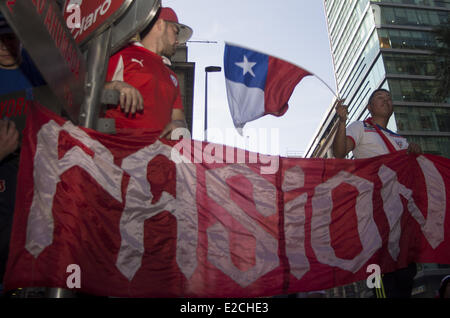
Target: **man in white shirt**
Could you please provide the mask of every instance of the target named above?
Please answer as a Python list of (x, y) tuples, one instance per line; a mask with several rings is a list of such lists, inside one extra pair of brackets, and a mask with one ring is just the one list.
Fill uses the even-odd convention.
[[(346, 134), (348, 138), (350, 138), (353, 145), (352, 151), (355, 158), (368, 158), (377, 156), (381, 154), (385, 154), (389, 153), (389, 150), (385, 143), (383, 142), (376, 129), (367, 122), (365, 121), (355, 121), (346, 128)], [(409, 145), (407, 139), (389, 130), (379, 126), (379, 128), (396, 150), (400, 150), (407, 149)]]
[(336, 158), (344, 158), (351, 150), (356, 159), (368, 158), (386, 154), (399, 150), (408, 149), (408, 153), (418, 154), (422, 153), (420, 146), (413, 143), (409, 144), (405, 138), (387, 129), (387, 125), (393, 112), (393, 105), (391, 95), (388, 90), (378, 89), (372, 93), (367, 106), (372, 118), (362, 122), (358, 121), (351, 124), (346, 128), (346, 122), (348, 114), (346, 105), (344, 106), (341, 100), (336, 107), (336, 112), (339, 117), (339, 122), (337, 132), (333, 144), (333, 151)]
[[(408, 153), (413, 154), (421, 154), (422, 151), (419, 145), (412, 143), (408, 143), (405, 138), (387, 129), (387, 125), (393, 112), (393, 105), (391, 95), (389, 91), (382, 89), (377, 89), (371, 94), (367, 107), (372, 117), (364, 121), (355, 121), (346, 128), (346, 122), (348, 114), (347, 108), (340, 100), (336, 107), (336, 112), (339, 117), (339, 122), (337, 132), (333, 144), (333, 150), (336, 158), (345, 158), (351, 150), (356, 159), (368, 158), (391, 153), (401, 150), (408, 149)], [(410, 298), (412, 289), (414, 277), (416, 273), (416, 264), (412, 262), (409, 266), (384, 275), (382, 279), (387, 298)]]

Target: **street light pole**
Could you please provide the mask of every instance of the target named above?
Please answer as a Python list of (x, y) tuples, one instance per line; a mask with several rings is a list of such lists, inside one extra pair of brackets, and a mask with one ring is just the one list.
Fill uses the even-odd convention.
[(205, 107), (204, 130), (204, 141), (207, 141), (207, 131), (208, 127), (207, 122), (207, 106), (208, 96), (207, 98), (208, 92), (208, 73), (213, 72), (219, 72), (221, 71), (221, 67), (217, 66), (207, 66), (209, 67), (205, 67)]

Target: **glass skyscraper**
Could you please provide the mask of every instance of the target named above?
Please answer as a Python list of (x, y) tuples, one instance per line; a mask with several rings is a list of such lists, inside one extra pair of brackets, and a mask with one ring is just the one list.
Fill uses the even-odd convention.
[[(450, 96), (439, 102), (435, 98), (438, 85), (436, 78), (439, 59), (432, 51), (439, 45), (432, 30), (437, 26), (448, 23), (450, 14), (450, 0), (324, 0), (325, 13), (327, 18), (331, 50), (335, 67), (336, 83), (340, 98), (344, 98), (349, 111), (349, 122), (366, 119), (369, 115), (366, 106), (370, 95), (376, 88), (384, 88), (390, 90), (393, 97), (394, 113), (387, 127), (406, 137), (409, 141), (418, 143), (426, 153), (438, 154), (450, 158)], [(334, 157), (331, 148), (338, 119), (331, 105), (330, 109), (323, 119), (317, 133), (307, 149), (305, 157), (318, 157), (327, 158)], [(442, 277), (450, 273), (449, 265), (427, 264), (419, 264), (412, 295), (414, 297), (434, 297)], [(328, 297), (374, 297), (373, 291), (367, 288), (364, 281), (334, 288), (328, 291)]]
[[(345, 104), (349, 106), (349, 122), (366, 119), (369, 115), (366, 107), (369, 96), (376, 88), (385, 88), (391, 91), (394, 104), (394, 115), (389, 123), (388, 128), (406, 137), (409, 141), (420, 144), (425, 152), (450, 157), (450, 96), (439, 102), (435, 99), (438, 86), (437, 76), (439, 57), (432, 52), (439, 45), (433, 32), (434, 28), (449, 21), (450, 11), (450, 0), (324, 0), (324, 4), (339, 96), (345, 99)], [(306, 152), (306, 157), (332, 157), (331, 146), (337, 122), (333, 107), (323, 120), (317, 134), (311, 142)]]

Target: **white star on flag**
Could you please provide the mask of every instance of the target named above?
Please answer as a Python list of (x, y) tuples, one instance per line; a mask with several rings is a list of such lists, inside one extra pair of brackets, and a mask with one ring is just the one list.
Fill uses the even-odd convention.
[(256, 76), (252, 69), (257, 63), (253, 62), (249, 62), (247, 57), (244, 54), (244, 59), (243, 61), (239, 63), (235, 63), (235, 64), (243, 69), (243, 76), (244, 76), (248, 73), (250, 73), (253, 77), (257, 77)]

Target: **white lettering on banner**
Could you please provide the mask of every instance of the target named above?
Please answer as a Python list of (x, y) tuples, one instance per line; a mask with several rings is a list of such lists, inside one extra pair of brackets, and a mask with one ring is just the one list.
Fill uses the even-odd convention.
[[(286, 254), (289, 261), (291, 272), (297, 279), (301, 279), (305, 273), (309, 271), (310, 267), (305, 251), (305, 207), (308, 197), (307, 193), (303, 193), (303, 194), (290, 201), (285, 204), (285, 224), (284, 224), (286, 244)], [(282, 188), (284, 193), (285, 192), (305, 187), (304, 186), (304, 173), (300, 166), (295, 166), (285, 171), (285, 175), (283, 181)]]
[(123, 160), (122, 167), (131, 177), (127, 189), (125, 206), (120, 221), (121, 245), (116, 265), (122, 273), (131, 281), (141, 266), (144, 249), (144, 221), (164, 211), (168, 211), (175, 216), (177, 223), (177, 233), (176, 256), (177, 264), (188, 280), (194, 272), (197, 266), (198, 217), (196, 205), (196, 191), (197, 185), (195, 164), (186, 163), (176, 165), (176, 198), (164, 191), (159, 201), (155, 204), (151, 204), (153, 197), (150, 184), (147, 178), (147, 168), (150, 161), (158, 155), (163, 155), (170, 160), (172, 149), (158, 141), (153, 144), (144, 148)]
[[(412, 191), (398, 182), (396, 172), (385, 166), (381, 166), (378, 173), (383, 185), (382, 191), (383, 206), (388, 218), (390, 227), (389, 244), (389, 251), (392, 257), (396, 260), (399, 252), (399, 240), (401, 233), (401, 228), (399, 219), (403, 211), (403, 207), (400, 197), (400, 193), (408, 202), (408, 209), (412, 215), (420, 225), (423, 233), (425, 237), (434, 250), (440, 243), (444, 241), (444, 222), (446, 207), (446, 201), (445, 184), (441, 175), (432, 162), (423, 156), (419, 156), (417, 160), (424, 174), (428, 201), (428, 210), (426, 220), (412, 198)], [(389, 215), (393, 213), (394, 216)]]
[[(131, 176), (125, 195), (126, 201), (119, 228), (122, 238), (116, 266), (131, 281), (141, 266), (144, 249), (144, 224), (146, 220), (164, 211), (171, 213), (177, 220), (176, 261), (182, 273), (189, 279), (197, 269), (198, 226), (196, 165), (184, 156), (174, 156), (173, 147), (157, 142), (136, 152), (122, 161), (122, 168), (115, 165), (112, 153), (98, 141), (93, 139), (81, 129), (68, 122), (61, 126), (51, 119), (37, 132), (37, 143), (33, 166), (34, 191), (27, 223), (25, 247), (36, 259), (47, 246), (52, 245), (54, 232), (53, 203), (60, 177), (65, 172), (74, 167), (79, 167), (85, 171), (115, 200), (122, 203), (122, 181), (124, 170)], [(373, 218), (373, 182), (341, 170), (337, 175), (316, 187), (312, 200), (311, 245), (319, 262), (354, 272), (358, 271), (382, 245), (381, 237)], [(277, 214), (277, 189), (273, 184), (244, 164), (230, 164), (224, 167), (205, 171), (206, 194), (249, 231), (255, 240), (255, 265), (247, 270), (241, 270), (232, 263), (228, 229), (218, 222), (207, 228), (208, 249), (207, 253), (208, 261), (244, 288), (279, 266), (278, 239), (245, 212), (230, 196), (231, 191), (244, 194), (252, 192), (256, 209), (264, 218)], [(378, 173), (383, 185), (381, 194), (391, 230), (389, 238), (389, 251), (395, 260), (398, 256), (398, 241), (401, 235), (399, 221), (403, 208), (399, 203), (401, 194), (408, 202), (408, 210), (420, 225), (425, 237), (434, 249), (444, 240), (444, 222), (446, 207), (446, 192), (444, 180), (434, 164), (423, 155), (416, 158), (424, 175), (428, 201), (426, 219), (412, 198), (412, 191), (398, 181), (396, 173), (385, 166), (381, 166)], [(363, 248), (361, 252), (351, 260), (338, 258), (331, 245), (330, 230), (331, 216), (333, 209), (332, 190), (345, 183), (354, 186), (358, 191), (355, 207), (358, 224), (358, 232)], [(305, 207), (309, 194), (303, 193), (285, 204), (285, 216), (286, 252), (293, 275), (300, 280), (311, 266), (305, 254)], [(176, 197), (163, 191), (159, 201), (152, 204), (153, 194), (147, 175), (150, 161), (158, 155), (165, 156), (169, 162), (174, 157), (178, 158), (181, 164), (175, 164), (176, 178)], [(304, 188), (305, 175), (301, 167), (295, 166), (284, 172), (282, 191), (286, 192)], [(58, 142), (63, 132), (92, 151), (93, 155), (88, 154), (79, 146), (75, 145), (58, 160), (59, 148)], [(234, 177), (246, 178), (253, 189), (231, 189), (227, 182)]]
[(379, 168), (378, 174), (383, 185), (381, 189), (381, 195), (383, 202), (383, 208), (389, 224), (390, 230), (388, 240), (388, 250), (393, 259), (397, 260), (400, 250), (399, 244), (401, 233), (401, 224), (400, 220), (403, 212), (403, 205), (401, 200), (399, 197), (399, 187), (401, 186), (397, 179), (396, 173), (387, 167), (383, 165)]
[[(369, 181), (344, 171), (340, 173), (315, 188), (315, 194), (312, 200), (311, 243), (318, 260), (324, 264), (335, 266), (354, 273), (359, 270), (382, 245), (382, 240), (377, 227), (373, 218), (373, 206), (372, 202), (373, 192), (373, 183)], [(331, 215), (333, 208), (332, 191), (340, 185), (345, 183), (350, 184), (356, 188), (359, 193), (356, 199), (356, 203), (355, 207), (358, 223), (357, 227), (363, 250), (351, 260), (342, 259), (337, 257), (331, 243), (330, 233)]]
[[(42, 126), (37, 135), (37, 143), (34, 161), (34, 192), (27, 224), (27, 231), (25, 248), (36, 258), (48, 246), (52, 244), (53, 239), (54, 221), (52, 211), (55, 192), (61, 176), (64, 172), (75, 166), (79, 166), (92, 176), (110, 195), (122, 203), (121, 192), (121, 183), (123, 172), (114, 163), (112, 154), (99, 142), (90, 138), (86, 133), (69, 122), (65, 123), (62, 127), (52, 120)], [(93, 158), (85, 153), (80, 147), (75, 146), (66, 153), (62, 159), (58, 160), (58, 145), (59, 135), (62, 131), (66, 131), (72, 137), (82, 142), (95, 153)], [(97, 166), (101, 166), (103, 170), (99, 170)]]
[(417, 159), (418, 163), (421, 168), (425, 178), (428, 202), (428, 212), (426, 220), (420, 210), (415, 205), (411, 205), (416, 208), (411, 210), (411, 214), (419, 223), (425, 236), (432, 247), (436, 248), (440, 243), (444, 241), (445, 226), (444, 225), (446, 206), (446, 190), (445, 183), (442, 176), (432, 162), (424, 156), (419, 156)]
[(223, 225), (218, 222), (207, 229), (208, 241), (208, 261), (210, 262), (241, 286), (246, 287), (262, 276), (274, 269), (279, 265), (279, 258), (277, 254), (278, 248), (278, 240), (264, 230), (235, 203), (230, 198), (230, 188), (226, 183), (228, 179), (237, 176), (243, 176), (253, 185), (253, 199), (256, 206), (256, 210), (265, 217), (267, 217), (277, 213), (276, 200), (276, 190), (275, 186), (243, 164), (235, 164), (220, 168), (206, 170), (206, 187), (208, 196), (221, 206), (229, 213), (252, 234), (256, 241), (255, 252), (255, 265), (249, 270), (243, 271), (236, 267), (232, 262), (229, 244), (230, 242), (227, 229)]

